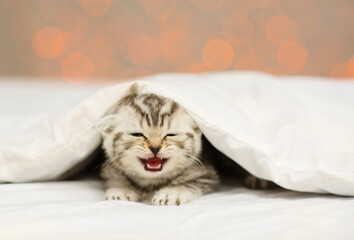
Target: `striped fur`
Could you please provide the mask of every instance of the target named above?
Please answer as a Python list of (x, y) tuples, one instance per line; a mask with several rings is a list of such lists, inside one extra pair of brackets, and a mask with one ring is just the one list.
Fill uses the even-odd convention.
[[(106, 158), (101, 174), (105, 180), (107, 189), (105, 199), (110, 200), (122, 200), (139, 201), (147, 197), (151, 199), (152, 204), (159, 205), (178, 205), (190, 201), (199, 196), (214, 190), (219, 182), (218, 175), (210, 163), (200, 158), (202, 148), (201, 141), (201, 132), (197, 125), (181, 106), (169, 99), (153, 94), (132, 94), (127, 96), (109, 110), (100, 127), (103, 139), (103, 149), (105, 150)], [(152, 149), (159, 149), (158, 154), (164, 159), (168, 159), (164, 164), (161, 171), (152, 172), (145, 170), (141, 160), (153, 156)]]

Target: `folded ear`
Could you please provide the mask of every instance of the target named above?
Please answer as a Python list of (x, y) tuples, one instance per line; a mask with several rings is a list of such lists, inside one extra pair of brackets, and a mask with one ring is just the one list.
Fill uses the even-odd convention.
[(94, 126), (94, 128), (98, 130), (101, 134), (107, 134), (111, 131), (108, 130), (113, 128), (111, 127), (113, 126), (115, 121), (117, 117), (117, 115), (106, 115), (97, 122)]
[(138, 94), (139, 92), (138, 93), (139, 88), (138, 90), (138, 85), (136, 82), (134, 83), (130, 86), (128, 93), (129, 91), (129, 94)]
[(135, 95), (138, 94), (138, 85), (137, 83), (133, 83), (128, 90), (125, 96), (121, 98), (113, 105), (106, 111), (105, 115), (110, 115), (115, 114), (117, 113), (119, 108), (120, 108), (120, 103), (124, 101), (127, 97), (131, 95)]

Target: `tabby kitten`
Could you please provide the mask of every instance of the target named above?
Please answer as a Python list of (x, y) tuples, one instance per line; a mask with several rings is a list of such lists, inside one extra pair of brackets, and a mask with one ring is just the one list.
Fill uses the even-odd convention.
[(201, 137), (202, 133), (196, 124), (183, 108), (175, 102), (166, 98), (152, 94), (132, 94), (127, 96), (110, 109), (99, 125), (103, 139), (103, 147), (106, 156), (106, 160), (102, 168), (101, 175), (105, 181), (106, 187), (105, 200), (121, 200), (138, 201), (150, 198), (153, 205), (179, 205), (190, 201), (215, 189), (219, 182), (219, 177), (211, 164), (207, 161), (200, 158), (202, 148)]

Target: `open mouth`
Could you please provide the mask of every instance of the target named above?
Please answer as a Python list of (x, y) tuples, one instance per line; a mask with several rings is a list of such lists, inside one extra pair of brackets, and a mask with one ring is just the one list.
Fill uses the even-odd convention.
[(146, 171), (157, 172), (162, 170), (164, 165), (168, 159), (166, 158), (159, 158), (155, 156), (156, 157), (150, 158), (145, 158), (147, 159), (139, 158), (139, 159), (144, 166), (144, 167)]

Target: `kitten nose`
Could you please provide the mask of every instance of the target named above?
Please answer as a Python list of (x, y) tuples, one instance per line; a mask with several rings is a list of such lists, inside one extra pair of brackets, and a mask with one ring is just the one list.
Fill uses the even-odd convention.
[(155, 155), (160, 151), (161, 147), (152, 147), (150, 145), (149, 149), (153, 152), (151, 153), (154, 153)]

